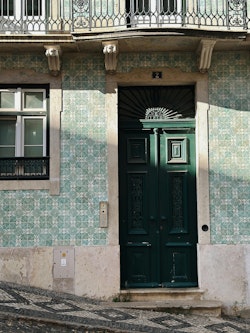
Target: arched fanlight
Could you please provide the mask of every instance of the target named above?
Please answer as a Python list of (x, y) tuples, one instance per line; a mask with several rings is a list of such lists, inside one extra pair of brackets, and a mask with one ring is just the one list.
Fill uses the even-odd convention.
[(137, 121), (140, 119), (189, 119), (195, 117), (195, 110), (194, 87), (195, 86), (133, 86), (131, 87), (119, 87), (118, 94), (119, 116), (119, 121)]
[(176, 119), (181, 117), (181, 114), (179, 114), (175, 111), (167, 109), (163, 107), (154, 107), (152, 108), (147, 108), (146, 111), (145, 115), (145, 119), (160, 119), (158, 120), (165, 119)]

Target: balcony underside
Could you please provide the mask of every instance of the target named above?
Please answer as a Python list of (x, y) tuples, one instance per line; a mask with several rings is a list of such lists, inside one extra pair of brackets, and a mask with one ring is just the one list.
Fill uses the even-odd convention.
[(103, 49), (103, 41), (118, 41), (119, 47), (119, 53), (130, 52), (196, 52), (201, 40), (206, 39), (216, 40), (214, 51), (225, 51), (250, 50), (250, 36), (247, 31), (237, 32), (232, 32), (210, 31), (199, 29), (169, 28), (167, 29), (135, 29), (127, 31), (84, 33), (60, 34), (30, 35), (0, 35), (0, 53), (12, 53), (17, 54), (24, 53), (44, 53), (44, 45), (56, 44), (60, 46), (62, 54), (83, 52), (90, 53), (102, 53)]

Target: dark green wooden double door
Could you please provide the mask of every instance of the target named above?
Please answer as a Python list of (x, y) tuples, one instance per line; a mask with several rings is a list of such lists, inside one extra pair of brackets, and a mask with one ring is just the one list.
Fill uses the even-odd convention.
[(187, 122), (154, 122), (146, 124), (145, 128), (119, 128), (119, 194), (121, 265), (121, 280), (122, 288), (152, 287), (190, 287), (197, 286), (197, 259), (196, 255), (197, 235), (195, 162), (195, 131), (193, 123)]

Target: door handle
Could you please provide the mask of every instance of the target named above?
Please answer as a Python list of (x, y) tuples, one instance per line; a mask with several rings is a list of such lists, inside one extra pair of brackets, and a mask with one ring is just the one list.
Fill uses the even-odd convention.
[(129, 247), (150, 247), (152, 246), (150, 242), (145, 241), (143, 242), (127, 242), (126, 246), (127, 245)]

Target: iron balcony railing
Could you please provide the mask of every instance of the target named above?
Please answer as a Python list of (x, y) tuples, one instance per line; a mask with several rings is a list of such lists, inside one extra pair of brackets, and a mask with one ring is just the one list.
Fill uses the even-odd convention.
[(239, 30), (248, 29), (249, 25), (249, 19), (247, 10), (250, 6), (250, 0), (0, 0), (0, 33), (36, 33), (81, 32), (100, 31), (104, 29), (117, 30), (135, 28), (161, 28), (175, 26), (182, 26), (188, 28), (203, 28)]
[(0, 158), (0, 180), (27, 179), (49, 179), (49, 157), (9, 157), (7, 158)]

